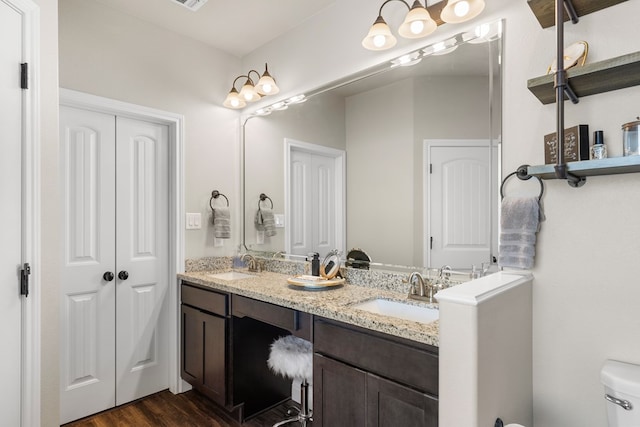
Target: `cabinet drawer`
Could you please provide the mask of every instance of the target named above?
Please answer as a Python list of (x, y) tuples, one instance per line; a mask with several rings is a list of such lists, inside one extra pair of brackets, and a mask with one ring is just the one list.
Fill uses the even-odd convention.
[(181, 288), (182, 303), (192, 306), (211, 313), (226, 317), (228, 314), (228, 295), (211, 290), (207, 290), (185, 284), (183, 284)]
[(316, 319), (314, 326), (314, 351), (360, 368), (364, 370), (418, 389), (428, 393), (434, 396), (438, 396), (438, 363), (437, 348), (418, 343), (413, 343), (390, 336), (385, 336), (363, 329)]
[(296, 310), (233, 294), (232, 297), (232, 315), (238, 317), (249, 317), (289, 331), (295, 335), (305, 339), (310, 340), (311, 332), (311, 317), (308, 313), (300, 312)]

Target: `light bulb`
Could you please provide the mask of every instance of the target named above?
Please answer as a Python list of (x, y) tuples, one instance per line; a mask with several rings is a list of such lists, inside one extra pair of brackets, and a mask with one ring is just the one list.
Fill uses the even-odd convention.
[(262, 87), (263, 92), (266, 94), (270, 93), (272, 90), (272, 85), (268, 83), (266, 85), (265, 83)]
[(413, 34), (419, 34), (423, 31), (425, 26), (424, 21), (420, 20), (416, 20), (418, 21), (413, 21), (410, 25), (410, 29)]
[(384, 46), (385, 42), (385, 36), (383, 35), (376, 35), (373, 39), (373, 45), (378, 48)]
[(454, 7), (454, 12), (456, 16), (461, 17), (462, 17), (468, 14), (470, 9), (470, 5), (467, 1), (463, 0), (456, 3)]
[(481, 25), (476, 27), (475, 29), (475, 33), (476, 37), (481, 38), (485, 37), (489, 32), (490, 30), (490, 25), (488, 24), (483, 24)]
[(434, 52), (438, 52), (444, 50), (445, 48), (445, 43), (443, 42), (439, 42), (433, 45), (433, 50)]
[(236, 98), (235, 98), (230, 101), (232, 107), (238, 107), (240, 103), (238, 99)]

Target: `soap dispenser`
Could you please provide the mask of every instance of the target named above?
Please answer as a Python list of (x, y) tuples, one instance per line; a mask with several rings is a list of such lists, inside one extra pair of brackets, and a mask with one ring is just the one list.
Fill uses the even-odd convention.
[(319, 253), (315, 252), (317, 253), (313, 253), (313, 255), (311, 263), (311, 268), (312, 276), (320, 276), (320, 266)]

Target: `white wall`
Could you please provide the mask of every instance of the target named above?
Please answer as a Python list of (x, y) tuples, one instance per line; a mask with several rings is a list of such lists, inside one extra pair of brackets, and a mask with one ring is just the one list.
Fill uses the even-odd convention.
[[(347, 180), (347, 248), (357, 247), (364, 249), (374, 262), (413, 265), (413, 213), (412, 205), (414, 181), (413, 167), (414, 119), (413, 79), (406, 79), (396, 83), (349, 97), (346, 102)], [(407, 243), (403, 245), (380, 244), (399, 241)]]
[[(589, 178), (584, 188), (574, 189), (563, 182), (547, 182), (544, 201), (547, 218), (539, 234), (533, 291), (534, 343), (534, 426), (539, 427), (601, 427), (606, 421), (599, 371), (605, 359), (612, 358), (640, 364), (640, 317), (637, 313), (640, 292), (634, 268), (640, 255), (640, 224), (636, 219), (640, 204), (640, 174)], [(391, 53), (366, 52), (359, 44), (377, 14), (378, 5), (365, 0), (338, 0), (332, 6), (291, 32), (243, 58), (244, 66), (268, 60), (285, 95), (305, 90), (402, 53), (418, 45), (401, 40)], [(503, 111), (503, 174), (509, 173), (522, 164), (543, 163), (542, 137), (555, 129), (555, 109), (553, 105), (543, 106), (526, 88), (527, 79), (544, 74), (554, 55), (554, 30), (541, 28), (524, 1), (489, 0), (484, 13), (476, 21), (506, 18)], [(566, 25), (566, 43), (587, 39), (590, 45), (589, 63), (640, 50), (637, 28), (638, 2), (629, 1), (582, 18), (577, 26)], [(629, 89), (583, 98), (578, 105), (567, 104), (566, 125), (588, 123), (592, 130), (603, 129), (611, 156), (622, 155), (620, 125), (634, 119), (640, 104), (640, 86)], [(430, 37), (435, 40), (458, 31), (462, 26), (445, 25)], [(521, 186), (535, 193), (539, 188), (530, 181)], [(388, 22), (397, 22), (386, 16)]]
[[(187, 258), (229, 255), (236, 251), (239, 239), (240, 221), (238, 135), (238, 112), (223, 108), (222, 103), (239, 68), (239, 59), (198, 42), (175, 34), (131, 16), (125, 15), (93, 0), (60, 0), (60, 86), (101, 96), (181, 114), (185, 117), (184, 147), (185, 159), (185, 212), (200, 212), (203, 217), (203, 230), (188, 230), (185, 235), (185, 254)], [(218, 190), (229, 197), (232, 214), (232, 238), (221, 248), (214, 247), (210, 218), (209, 200), (213, 190)]]

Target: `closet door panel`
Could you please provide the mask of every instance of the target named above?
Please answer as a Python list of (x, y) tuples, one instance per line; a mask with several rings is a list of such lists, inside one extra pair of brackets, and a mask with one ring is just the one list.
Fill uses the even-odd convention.
[(112, 407), (115, 403), (114, 395), (115, 383), (114, 357), (115, 325), (115, 282), (106, 280), (103, 276), (108, 272), (113, 273), (115, 262), (115, 172), (113, 166), (115, 162), (115, 118), (109, 115), (71, 108), (62, 106), (60, 110), (61, 177), (62, 183), (63, 218), (61, 248), (61, 326), (60, 365), (61, 419), (63, 423)]
[(117, 302), (116, 306), (117, 324), (117, 347), (118, 351), (116, 364), (117, 392), (116, 404), (121, 404), (161, 390), (168, 387), (168, 344), (166, 315), (168, 294), (168, 126), (118, 117), (117, 122), (116, 171), (117, 241)]

